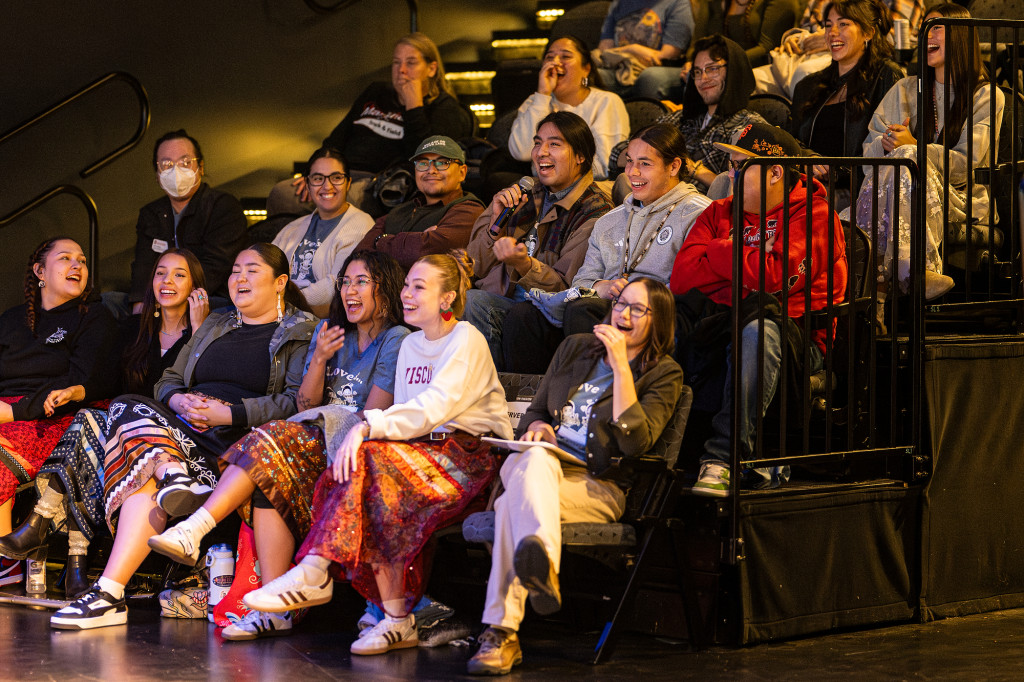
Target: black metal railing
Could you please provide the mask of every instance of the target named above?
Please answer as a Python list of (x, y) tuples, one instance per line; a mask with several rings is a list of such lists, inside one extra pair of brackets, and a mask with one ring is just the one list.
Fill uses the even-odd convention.
[[(984, 315), (990, 321), (1016, 325), (1018, 331), (1024, 323), (1024, 293), (1021, 279), (1022, 209), (1018, 186), (1024, 174), (1024, 96), (1020, 93), (1021, 41), (1024, 36), (1024, 20), (937, 18), (923, 22), (918, 47), (918, 63), (927, 64), (927, 35), (932, 28), (945, 27), (946, 57), (954, 40), (980, 41), (988, 58), (987, 75), (975, 93), (951, 93), (952, 78), (946, 76), (938, 101), (947, 103), (966, 96), (974, 99), (976, 105), (969, 107), (963, 128), (935, 139), (935, 131), (917, 135), (917, 155), (921, 168), (922, 182), (948, 189), (939, 196), (923, 191), (918, 198), (920, 215), (925, 216), (925, 228), (938, 232), (933, 238), (942, 242), (942, 271), (961, 281), (951, 293), (927, 308), (928, 320), (955, 319), (963, 313)], [(936, 103), (936, 85), (930, 77), (918, 80), (917, 120), (921, 129), (927, 115), (942, 116)], [(987, 107), (977, 104), (987, 94)], [(1005, 81), (999, 83), (999, 63)]]
[[(84, 179), (106, 166), (138, 145), (148, 129), (150, 121), (150, 108), (148, 96), (141, 83), (133, 75), (123, 72), (110, 72), (77, 90), (51, 106), (0, 134), (0, 146), (38, 124), (65, 107), (80, 100), (108, 83), (119, 81), (126, 83), (136, 95), (139, 107), (139, 124), (129, 140), (79, 171), (79, 176)], [(43, 191), (0, 218), (0, 229), (7, 226), (55, 197), (67, 194), (79, 199), (86, 211), (89, 222), (89, 241), (87, 252), (91, 282), (95, 286), (98, 281), (99, 254), (98, 216), (95, 202), (87, 192), (78, 186), (62, 184)]]
[[(733, 288), (731, 446), (731, 539), (740, 537), (740, 472), (746, 469), (845, 462), (881, 461), (879, 477), (913, 482), (928, 468), (916, 460), (922, 440), (923, 341), (923, 248), (916, 210), (920, 190), (918, 166), (911, 158), (759, 157), (748, 160), (736, 177), (733, 207)], [(745, 191), (751, 183), (767, 188), (769, 169), (779, 164), (784, 170), (781, 212), (768, 219), (767, 192), (756, 191), (761, 206), (743, 208)], [(897, 296), (901, 233), (892, 218), (909, 206), (911, 226), (910, 272), (922, 271), (906, 282), (908, 297)], [(878, 263), (887, 259), (883, 245), (891, 241), (894, 256), (888, 313), (880, 316)], [(778, 378), (775, 391), (766, 398), (766, 340), (769, 334), (777, 340), (778, 360), (770, 360)], [(744, 372), (756, 384), (748, 431), (743, 423)], [(816, 165), (829, 167), (825, 184), (807, 182)], [(758, 296), (756, 316), (745, 321), (735, 311), (750, 310), (749, 296)], [(836, 212), (837, 201), (850, 202), (851, 220), (844, 222)], [(795, 203), (803, 203), (803, 216), (790, 220)], [(897, 183), (911, 187), (909, 197), (893, 190)], [(874, 188), (870, 196), (857, 194), (861, 184)], [(769, 316), (765, 309), (777, 301), (779, 313)], [(744, 434), (753, 439), (752, 448), (745, 445)], [(736, 552), (725, 552), (726, 560), (735, 559)], [(871, 183), (860, 182), (862, 172)], [(898, 314), (901, 306), (910, 314)]]

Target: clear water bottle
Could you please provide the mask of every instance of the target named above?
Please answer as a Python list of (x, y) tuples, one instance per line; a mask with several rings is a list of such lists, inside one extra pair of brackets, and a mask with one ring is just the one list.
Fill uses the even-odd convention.
[(214, 608), (229, 591), (234, 578), (235, 566), (234, 552), (228, 544), (219, 544), (211, 547), (206, 556), (205, 564), (209, 571), (210, 583), (208, 601), (208, 618), (212, 623), (215, 619), (213, 613)]
[(45, 596), (47, 587), (46, 582), (46, 564), (45, 559), (41, 560), (35, 559), (29, 559), (25, 561), (27, 565), (26, 588), (26, 594), (34, 596)]

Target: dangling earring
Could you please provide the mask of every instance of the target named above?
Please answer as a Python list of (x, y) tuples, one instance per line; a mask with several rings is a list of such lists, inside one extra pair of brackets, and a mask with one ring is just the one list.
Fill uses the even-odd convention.
[(153, 314), (154, 318), (159, 318), (161, 309), (158, 303), (156, 306)]
[(45, 287), (45, 282), (41, 280), (39, 280), (38, 285), (41, 289)]
[(585, 88), (589, 86), (589, 80), (588, 76), (584, 76), (581, 81), (581, 86)]
[(440, 313), (443, 320), (446, 322), (451, 320), (453, 316), (453, 308), (449, 305), (445, 308), (441, 309)]
[(242, 320), (240, 311), (236, 307), (235, 316), (235, 323), (233, 324), (233, 328), (240, 328), (242, 325)]
[(278, 297), (277, 306), (277, 322), (281, 323), (283, 319), (283, 294)]

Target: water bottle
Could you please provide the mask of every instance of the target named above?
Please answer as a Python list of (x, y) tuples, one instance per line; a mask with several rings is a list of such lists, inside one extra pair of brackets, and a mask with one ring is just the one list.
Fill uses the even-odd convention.
[(208, 619), (213, 623), (214, 619), (214, 608), (228, 592), (234, 579), (235, 565), (234, 554), (231, 547), (226, 544), (219, 544), (211, 547), (206, 556), (205, 564), (209, 571)]
[(25, 561), (27, 565), (26, 590), (26, 594), (33, 596), (45, 596), (46, 592), (46, 564), (45, 560), (29, 559)]

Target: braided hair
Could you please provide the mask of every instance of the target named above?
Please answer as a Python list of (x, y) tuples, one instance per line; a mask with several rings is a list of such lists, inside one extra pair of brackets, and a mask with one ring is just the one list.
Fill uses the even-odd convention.
[[(36, 331), (37, 313), (41, 306), (41, 280), (36, 274), (34, 269), (36, 265), (44, 265), (49, 254), (59, 241), (70, 241), (76, 244), (75, 240), (65, 236), (57, 236), (46, 240), (37, 246), (29, 258), (24, 281), (24, 294), (26, 306), (26, 322), (34, 336)], [(91, 292), (91, 283), (87, 282), (85, 289), (80, 297), (82, 307)]]

